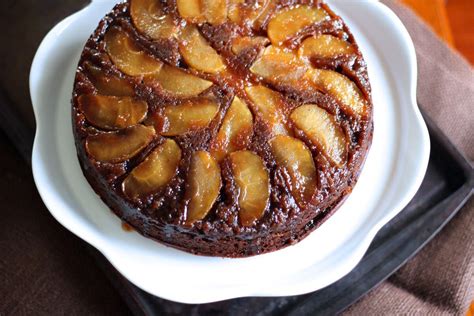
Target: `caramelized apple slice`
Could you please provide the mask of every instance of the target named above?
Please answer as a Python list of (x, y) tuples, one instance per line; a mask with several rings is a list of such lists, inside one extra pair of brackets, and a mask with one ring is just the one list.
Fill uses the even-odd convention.
[(177, 7), (178, 11), (181, 16), (182, 17), (190, 22), (197, 23), (199, 23), (204, 22), (204, 18), (202, 14), (202, 7), (201, 0), (177, 0)]
[(198, 151), (193, 154), (187, 179), (188, 185), (186, 190), (185, 197), (189, 202), (187, 209), (186, 220), (187, 224), (191, 224), (198, 220), (202, 220), (206, 216), (216, 200), (219, 194), (221, 186), (221, 178), (220, 169), (217, 163), (210, 154), (204, 151)]
[(343, 130), (337, 123), (333, 116), (323, 109), (313, 104), (308, 104), (299, 107), (293, 111), (290, 117), (297, 129), (303, 131), (307, 138), (314, 144), (335, 164), (340, 167), (345, 163), (347, 155), (347, 146), (346, 137)]
[(171, 136), (181, 135), (194, 130), (207, 127), (216, 115), (219, 109), (218, 104), (213, 100), (202, 98), (202, 99), (191, 101), (186, 101), (179, 105), (171, 105), (166, 107), (164, 111), (163, 124), (165, 131), (162, 132), (162, 135)]
[(246, 104), (237, 97), (235, 97), (225, 116), (216, 138), (211, 145), (211, 153), (219, 162), (229, 153), (238, 150), (246, 148), (249, 142), (253, 132), (253, 118), (251, 113)]
[(214, 25), (224, 23), (227, 17), (227, 0), (177, 0), (177, 6), (179, 14), (185, 19), (189, 21), (189, 22), (198, 23), (208, 22)]
[(78, 99), (79, 108), (82, 110), (86, 118), (91, 124), (104, 129), (122, 129), (139, 123), (146, 118), (148, 107), (147, 102), (135, 100), (130, 97), (120, 97), (96, 95), (81, 95)]
[(148, 78), (159, 83), (162, 88), (166, 91), (175, 96), (180, 97), (186, 98), (196, 96), (212, 86), (212, 82), (206, 80), (191, 74), (185, 72), (172, 66), (164, 65), (159, 73), (153, 75)]
[(155, 131), (153, 127), (146, 127), (142, 125), (135, 125), (125, 129), (113, 132), (103, 133), (87, 137), (85, 144), (86, 151), (95, 159), (102, 162), (108, 162), (115, 163), (127, 160), (133, 157), (146, 147), (152, 140), (155, 134)]
[(115, 27), (109, 29), (105, 35), (106, 50), (114, 64), (124, 73), (131, 76), (136, 76), (153, 74), (159, 72), (162, 67), (163, 63), (159, 60), (147, 54), (136, 45), (127, 33), (120, 29)]
[(278, 84), (282, 83), (294, 86), (300, 86), (302, 83), (301, 79), (302, 79), (308, 68), (307, 64), (298, 58), (293, 52), (272, 46), (268, 46), (265, 50), (261, 57), (257, 59), (250, 69), (251, 72), (274, 84)]
[(292, 191), (298, 202), (309, 202), (315, 192), (317, 185), (317, 177), (316, 170), (311, 152), (302, 141), (288, 136), (279, 135), (272, 139), (270, 143), (272, 152), (278, 165), (286, 169), (290, 176)]
[(272, 137), (280, 134), (287, 135), (288, 133), (287, 129), (284, 123), (284, 116), (281, 110), (283, 103), (282, 97), (276, 92), (270, 89), (260, 85), (261, 86), (252, 86), (245, 88), (245, 90), (250, 99), (253, 103), (255, 111), (261, 115), (263, 119), (269, 127)]
[(298, 56), (305, 58), (316, 57), (325, 58), (329, 58), (336, 57), (342, 55), (348, 55), (353, 54), (356, 52), (353, 46), (349, 43), (336, 37), (329, 35), (320, 35), (305, 39), (301, 45), (298, 51)]
[(260, 2), (261, 6), (259, 8), (259, 12), (256, 16), (255, 20), (253, 20), (253, 28), (257, 30), (260, 30), (269, 19), (272, 15), (278, 5), (277, 1), (267, 0), (260, 0), (256, 3)]
[(105, 74), (101, 69), (93, 65), (86, 61), (84, 68), (86, 71), (89, 79), (97, 90), (98, 93), (102, 95), (119, 96), (117, 97), (126, 96), (134, 96), (134, 91), (133, 86), (126, 80), (118, 77)]
[(273, 45), (280, 45), (285, 41), (296, 35), (304, 28), (313, 24), (316, 24), (330, 17), (323, 9), (313, 7), (306, 5), (302, 5), (284, 9), (276, 14), (269, 22), (268, 27), (268, 35)]
[(206, 22), (215, 25), (221, 24), (227, 21), (227, 0), (202, 0), (202, 11), (204, 15)]
[(244, 0), (230, 0), (228, 16), (231, 21), (238, 24), (243, 24), (244, 22), (251, 26), (255, 27), (256, 29), (260, 28), (264, 21), (271, 8), (275, 5), (271, 0), (257, 0), (252, 3), (248, 3)]
[(365, 115), (367, 108), (367, 102), (362, 93), (355, 83), (347, 77), (334, 71), (319, 69), (313, 69), (308, 71), (307, 75), (311, 82), (319, 89), (333, 96), (340, 104), (344, 110), (356, 115)]
[(230, 154), (230, 158), (232, 171), (239, 193), (238, 203), (240, 208), (239, 215), (242, 225), (247, 226), (251, 226), (254, 222), (262, 217), (269, 201), (269, 176), (261, 158), (257, 155), (250, 151), (238, 151)]
[(215, 74), (225, 69), (225, 65), (221, 57), (207, 42), (194, 25), (188, 25), (183, 31), (182, 36), (183, 42), (180, 42), (179, 49), (186, 63), (192, 67), (203, 72)]
[(233, 40), (232, 45), (232, 52), (236, 55), (237, 55), (244, 51), (253, 47), (266, 46), (269, 42), (269, 41), (266, 37), (260, 36), (246, 36), (242, 37), (238, 37)]
[(132, 171), (125, 179), (122, 184), (122, 189), (125, 195), (131, 199), (135, 199), (149, 195), (158, 191), (166, 186), (176, 174), (181, 157), (181, 150), (174, 140), (166, 139), (164, 143), (160, 145), (142, 162), (136, 167)]
[(228, 15), (230, 21), (239, 24), (243, 20), (244, 16), (243, 12), (244, 10), (242, 6), (245, 4), (245, 0), (229, 0), (229, 4)]
[(176, 36), (179, 29), (175, 24), (172, 17), (164, 13), (159, 0), (132, 0), (130, 7), (130, 14), (134, 23), (138, 30), (153, 39), (160, 39), (162, 38), (167, 39)]

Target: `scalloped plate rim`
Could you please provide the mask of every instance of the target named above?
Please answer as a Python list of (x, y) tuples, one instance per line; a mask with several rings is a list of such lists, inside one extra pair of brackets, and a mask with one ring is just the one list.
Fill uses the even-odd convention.
[[(54, 48), (53, 40), (76, 19), (97, 5), (108, 4), (114, 5), (116, 1), (110, 0), (94, 0), (90, 5), (63, 20), (54, 27), (43, 40), (39, 47), (31, 68), (30, 79), (30, 91), (37, 124), (37, 128), (32, 157), (33, 173), (38, 190), (44, 202), (51, 213), (62, 225), (103, 253), (116, 269), (136, 285), (146, 291), (164, 298), (185, 303), (204, 303), (239, 297), (252, 296), (274, 296), (303, 294), (316, 290), (336, 281), (351, 271), (363, 256), (378, 230), (397, 214), (411, 199), (420, 185), (427, 167), (429, 152), (429, 139), (427, 130), (416, 103), (416, 57), (411, 39), (398, 17), (385, 6), (374, 0), (358, 1), (377, 9), (397, 27), (404, 41), (408, 64), (410, 68), (409, 80), (406, 84), (410, 93), (411, 115), (407, 116), (413, 120), (411, 127), (417, 132), (421, 142), (420, 155), (421, 159), (417, 167), (416, 174), (410, 184), (410, 188), (406, 194), (394, 204), (391, 211), (371, 225), (360, 244), (356, 248), (351, 255), (339, 268), (337, 275), (319, 282), (316, 287), (313, 279), (295, 284), (291, 284), (291, 278), (283, 285), (261, 288), (251, 285), (225, 287), (226, 291), (217, 289), (214, 293), (204, 293), (199, 296), (168, 294), (165, 290), (152, 287), (136, 279), (134, 274), (127, 270), (120, 258), (117, 247), (110, 244), (106, 235), (98, 234), (86, 225), (77, 225), (87, 221), (79, 215), (70, 217), (64, 215), (59, 208), (67, 206), (57, 202), (56, 193), (43, 189), (44, 177), (48, 177), (43, 168), (46, 147), (42, 115), (39, 104), (38, 82), (42, 75), (47, 57), (45, 53), (49, 49)], [(334, 0), (327, 2), (337, 4), (345, 0)], [(312, 265), (308, 268), (311, 272)]]

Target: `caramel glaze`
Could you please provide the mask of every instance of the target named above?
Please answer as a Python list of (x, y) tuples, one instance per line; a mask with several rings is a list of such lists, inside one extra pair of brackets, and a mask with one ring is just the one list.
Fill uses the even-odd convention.
[[(207, 24), (200, 26), (201, 33), (226, 61), (228, 69), (225, 75), (207, 75), (188, 68), (180, 56), (177, 41), (172, 39), (153, 41), (138, 32), (131, 21), (128, 2), (117, 5), (101, 22), (86, 44), (79, 63), (74, 86), (72, 115), (77, 152), (84, 174), (96, 192), (116, 214), (142, 234), (174, 247), (198, 254), (217, 256), (242, 257), (276, 250), (299, 241), (321, 224), (335, 211), (351, 191), (356, 182), (371, 142), (373, 131), (371, 93), (366, 64), (360, 52), (353, 56), (344, 56), (330, 60), (316, 59), (311, 61), (315, 67), (337, 71), (351, 78), (358, 86), (368, 101), (367, 116), (356, 118), (343, 112), (334, 98), (308, 87), (296, 90), (290, 87), (281, 85), (266, 85), (286, 95), (285, 110), (286, 118), (296, 106), (306, 103), (315, 103), (336, 116), (347, 136), (349, 157), (344, 168), (333, 167), (303, 135), (295, 135), (306, 143), (313, 153), (318, 175), (318, 188), (313, 197), (306, 205), (298, 205), (290, 191), (289, 175), (283, 169), (276, 166), (268, 145), (269, 136), (268, 127), (255, 116), (254, 135), (249, 148), (263, 158), (270, 175), (271, 187), (270, 202), (263, 217), (250, 227), (241, 226), (238, 219), (237, 192), (231, 173), (229, 162), (225, 159), (221, 164), (223, 184), (220, 195), (206, 218), (190, 226), (183, 223), (186, 206), (184, 198), (187, 171), (192, 153), (198, 150), (209, 150), (210, 141), (216, 134), (225, 114), (235, 94), (251, 104), (243, 89), (247, 81), (256, 84), (261, 81), (247, 70), (264, 47), (252, 47), (235, 56), (230, 49), (231, 40), (238, 35), (265, 35), (266, 22), (259, 33), (230, 23), (214, 26)], [(78, 95), (97, 92), (88, 77), (84, 63), (88, 62), (102, 69), (104, 73), (124, 78), (134, 86), (135, 98), (148, 102), (150, 116), (162, 111), (164, 104), (176, 104), (178, 100), (161, 91), (159, 87), (148, 84), (139, 78), (129, 77), (119, 72), (107, 56), (103, 39), (106, 31), (110, 26), (118, 26), (129, 33), (144, 50), (169, 64), (183, 68), (188, 72), (214, 82), (214, 86), (202, 94), (211, 95), (219, 100), (220, 112), (207, 128), (174, 138), (182, 150), (182, 159), (176, 176), (164, 189), (141, 200), (130, 201), (122, 193), (121, 184), (126, 175), (165, 139), (158, 135), (147, 148), (129, 161), (113, 164), (96, 161), (87, 154), (84, 147), (85, 137), (100, 132), (85, 120), (84, 116), (78, 109)], [(302, 40), (313, 34), (330, 34), (348, 41), (357, 48), (354, 38), (341, 19), (324, 4), (313, 1), (284, 0), (279, 2), (275, 10), (298, 3), (309, 3), (325, 8), (332, 19), (306, 28), (285, 45), (291, 48), (297, 47)], [(172, 15), (178, 24), (186, 24), (178, 15), (175, 2), (171, 0), (165, 6), (165, 11)], [(293, 130), (290, 122), (286, 122), (289, 130)]]
[(122, 224), (121, 225), (123, 230), (127, 232), (131, 232), (134, 231), (134, 228), (131, 226), (126, 222), (122, 222)]

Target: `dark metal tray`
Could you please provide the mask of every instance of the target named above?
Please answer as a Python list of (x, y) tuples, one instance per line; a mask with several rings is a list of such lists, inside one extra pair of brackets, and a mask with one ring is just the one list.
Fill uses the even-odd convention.
[[(429, 128), (432, 147), (428, 169), (422, 185), (414, 198), (401, 213), (381, 229), (362, 260), (353, 271), (343, 278), (330, 286), (306, 295), (274, 298), (242, 298), (209, 304), (189, 305), (172, 302), (152, 296), (135, 287), (117, 272), (99, 252), (90, 247), (91, 253), (128, 304), (133, 313), (137, 315), (221, 315), (303, 315), (307, 314), (330, 315), (342, 311), (396, 271), (402, 265), (419, 251), (450, 220), (473, 193), (474, 181), (474, 170), (468, 161), (443, 134), (429, 118), (425, 116)], [(15, 28), (26, 23), (33, 26), (27, 38), (9, 39), (10, 49), (2, 53), (4, 59), (12, 61), (12, 65), (29, 65), (39, 41), (52, 26), (62, 18), (86, 5), (89, 0), (46, 0), (42, 1), (30, 0), (17, 0), (14, 6), (8, 7), (8, 14), (3, 21), (10, 27)], [(0, 126), (13, 142), (25, 160), (30, 161), (34, 133), (33, 116), (27, 93), (28, 66), (14, 71), (0, 73), (1, 84), (0, 91)], [(28, 15), (22, 10), (26, 6), (39, 14)], [(19, 87), (9, 83), (20, 82)], [(24, 54), (16, 54), (20, 50)], [(0, 39), (9, 34), (5, 33)]]

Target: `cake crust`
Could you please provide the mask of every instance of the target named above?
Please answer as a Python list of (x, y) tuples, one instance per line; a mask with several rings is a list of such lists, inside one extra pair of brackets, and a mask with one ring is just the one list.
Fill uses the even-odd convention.
[[(130, 1), (118, 4), (100, 23), (85, 45), (76, 73), (72, 103), (73, 130), (80, 165), (86, 178), (94, 190), (115, 214), (141, 234), (167, 245), (192, 253), (211, 256), (242, 257), (274, 251), (298, 242), (319, 226), (336, 211), (350, 193), (357, 180), (371, 143), (373, 130), (371, 91), (366, 64), (354, 38), (342, 20), (320, 1), (282, 0), (273, 2), (265, 17), (250, 26), (251, 16), (245, 14), (245, 6), (238, 7), (241, 13), (238, 21), (230, 13), (225, 21), (192, 22), (181, 15), (177, 1), (156, 1), (162, 11), (176, 28), (178, 34), (156, 39), (142, 32), (132, 15)], [(149, 138), (144, 137), (135, 152), (125, 147), (123, 158), (106, 161), (91, 154), (88, 145), (92, 138), (104, 134), (124, 135), (123, 129), (107, 130), (92, 123), (79, 100), (82, 95), (104, 95), (131, 99), (126, 105), (129, 114), (135, 103), (144, 102), (148, 105), (145, 119), (137, 114), (127, 120), (155, 129)], [(262, 187), (268, 197), (260, 216), (243, 224), (239, 214), (242, 208), (242, 182), (238, 182), (230, 152), (247, 151), (259, 157), (268, 176), (268, 188)], [(139, 197), (131, 197), (124, 188), (125, 179), (168, 140), (173, 140), (179, 148), (176, 169), (165, 183)], [(190, 193), (190, 169), (197, 152), (209, 153), (221, 172), (218, 193), (201, 219), (189, 221)], [(337, 41), (339, 46), (325, 51), (343, 51), (339, 55), (309, 54), (304, 63), (304, 74), (300, 76), (297, 68), (291, 68), (296, 78), (291, 78), (283, 71), (281, 76), (266, 77), (255, 65), (259, 62), (264, 64), (270, 46), (275, 46), (278, 58), (288, 51), (296, 55), (306, 39), (317, 38), (310, 45), (323, 45), (329, 41)], [(310, 152), (314, 169), (314, 176), (305, 183), (301, 172), (279, 161), (271, 145), (282, 129), (292, 139), (300, 141)], [(146, 55), (139, 65), (149, 65), (150, 75), (131, 75), (118, 67), (119, 61), (113, 58), (106, 38), (112, 31), (125, 32), (133, 42), (133, 47)], [(251, 115), (251, 128), (239, 133), (228, 152), (221, 155), (213, 155), (220, 130), (236, 97), (249, 107)], [(277, 45), (279, 36), (269, 34), (268, 28), (278, 22), (275, 17), (282, 12), (302, 7), (318, 9), (327, 15), (321, 21), (309, 23)], [(210, 85), (195, 95), (176, 95), (165, 89), (159, 78), (164, 69), (176, 69), (205, 80)], [(224, 69), (213, 73), (204, 67), (207, 61), (192, 66), (181, 39), (193, 36), (195, 29), (221, 59)], [(262, 86), (276, 92), (281, 98), (278, 109), (282, 128), (272, 123), (260, 112), (248, 90), (248, 86)], [(173, 116), (186, 102), (195, 106), (204, 100), (217, 108), (215, 115), (201, 126), (195, 119), (191, 127), (182, 131), (188, 124), (184, 121), (174, 130)], [(291, 115), (303, 105), (315, 105), (325, 115), (319, 124), (328, 124), (327, 132), (313, 132), (301, 128), (307, 122), (295, 120)], [(308, 193), (298, 187), (302, 182), (307, 189), (313, 183), (315, 188)], [(256, 45), (244, 45), (250, 39), (258, 38)], [(192, 107), (183, 107), (183, 113), (189, 113)], [(208, 188), (206, 196), (212, 196), (213, 188)], [(328, 80), (339, 85), (324, 84)], [(358, 93), (355, 97), (349, 93), (353, 90)], [(246, 1), (249, 7), (256, 1)], [(157, 61), (145, 61), (149, 57)]]

